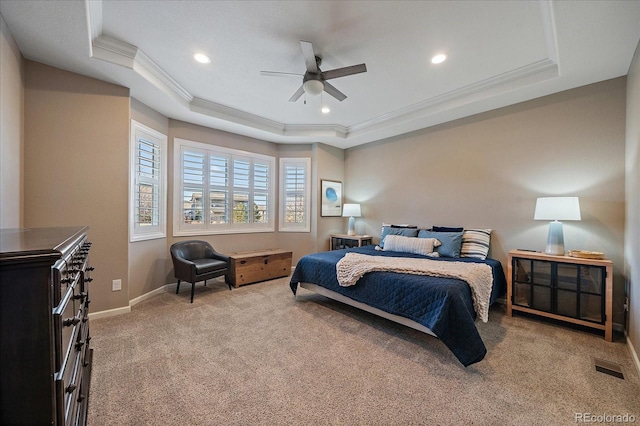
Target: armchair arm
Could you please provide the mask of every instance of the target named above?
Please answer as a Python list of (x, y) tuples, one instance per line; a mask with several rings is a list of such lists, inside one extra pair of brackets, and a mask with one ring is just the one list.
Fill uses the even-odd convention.
[(174, 266), (175, 276), (180, 279), (187, 280), (192, 279), (196, 274), (196, 267), (195, 263), (189, 260), (177, 257), (174, 257)]
[(214, 258), (229, 263), (230, 259), (230, 257), (226, 255), (219, 253), (218, 252), (214, 250), (214, 251), (212, 254), (212, 258)]

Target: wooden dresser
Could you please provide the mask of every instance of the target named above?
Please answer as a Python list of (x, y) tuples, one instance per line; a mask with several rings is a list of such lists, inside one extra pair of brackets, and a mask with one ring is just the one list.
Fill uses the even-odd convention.
[(0, 424), (25, 424), (82, 425), (86, 424), (92, 357), (88, 316), (89, 305), (88, 286), (93, 268), (89, 264), (89, 249), (91, 244), (87, 240), (87, 227), (61, 227), (57, 228), (0, 229)]
[(230, 266), (229, 279), (230, 283), (236, 287), (247, 284), (288, 276), (291, 272), (292, 260), (292, 252), (280, 249), (269, 249), (267, 250), (241, 252), (230, 254)]

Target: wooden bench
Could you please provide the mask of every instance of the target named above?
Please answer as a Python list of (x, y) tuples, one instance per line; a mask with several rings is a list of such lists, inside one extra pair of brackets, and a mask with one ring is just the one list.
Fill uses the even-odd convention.
[(267, 250), (252, 251), (233, 253), (229, 254), (230, 262), (229, 281), (236, 288), (242, 285), (288, 276), (291, 272), (292, 260), (292, 252), (280, 249), (269, 249)]

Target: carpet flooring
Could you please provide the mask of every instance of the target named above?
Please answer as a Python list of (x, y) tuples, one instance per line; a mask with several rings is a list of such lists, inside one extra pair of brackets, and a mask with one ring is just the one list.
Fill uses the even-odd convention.
[[(477, 323), (489, 352), (484, 360), (465, 369), (438, 339), (301, 289), (296, 298), (291, 294), (287, 277), (229, 290), (222, 281), (210, 281), (208, 286), (197, 285), (194, 303), (189, 304), (189, 285), (178, 295), (166, 291), (134, 306), (130, 314), (90, 320), (94, 358), (89, 405), (88, 425), (109, 425), (576, 425), (576, 419), (615, 420), (614, 416), (631, 416), (640, 423), (640, 379), (622, 335), (609, 344), (600, 335), (521, 316), (505, 317), (503, 305), (492, 306), (488, 323)], [(624, 380), (594, 370), (594, 358), (621, 365)]]

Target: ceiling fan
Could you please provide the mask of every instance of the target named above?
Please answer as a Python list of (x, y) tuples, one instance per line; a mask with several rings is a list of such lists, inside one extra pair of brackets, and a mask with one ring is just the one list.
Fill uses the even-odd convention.
[(295, 102), (305, 93), (312, 95), (317, 95), (324, 91), (335, 98), (339, 101), (342, 101), (348, 97), (326, 81), (328, 80), (365, 72), (367, 71), (365, 63), (326, 71), (321, 71), (320, 67), (322, 59), (314, 53), (312, 42), (300, 41), (302, 51), (306, 67), (306, 71), (304, 75), (300, 74), (268, 71), (261, 71), (261, 75), (270, 76), (298, 77), (303, 76), (303, 83), (299, 89), (290, 97), (289, 102)]

